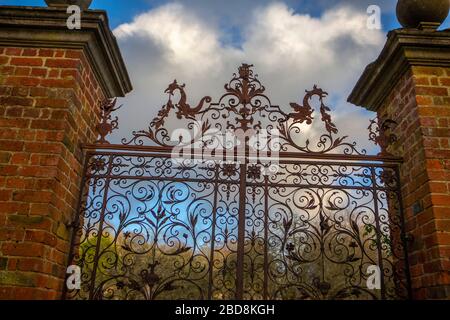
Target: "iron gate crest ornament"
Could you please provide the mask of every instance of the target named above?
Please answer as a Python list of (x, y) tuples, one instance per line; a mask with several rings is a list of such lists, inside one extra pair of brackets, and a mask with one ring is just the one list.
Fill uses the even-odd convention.
[[(404, 299), (410, 296), (409, 271), (399, 176), (399, 160), (385, 151), (394, 140), (392, 121), (379, 124), (375, 120), (369, 125), (370, 137), (383, 151), (377, 156), (368, 155), (345, 137), (340, 137), (325, 100), (328, 93), (316, 86), (306, 93), (301, 103), (291, 103), (289, 113), (271, 104), (263, 86), (249, 64), (243, 64), (225, 87), (225, 92), (215, 104), (208, 95), (192, 106), (188, 101), (185, 85), (174, 81), (167, 87), (168, 100), (146, 130), (133, 132), (131, 139), (123, 139), (121, 144), (110, 144), (105, 137), (118, 127), (118, 119), (111, 115), (117, 109), (115, 100), (105, 102), (101, 107), (100, 138), (96, 144), (85, 146), (86, 156), (83, 182), (78, 213), (75, 219), (70, 262), (82, 269), (80, 290), (66, 290), (65, 296), (70, 299), (219, 299)], [(224, 161), (190, 162), (191, 157), (216, 137), (216, 133), (244, 135), (243, 144), (232, 148), (244, 149), (243, 157)], [(264, 161), (250, 162), (250, 136), (267, 131), (266, 139), (258, 142), (269, 148), (268, 159), (278, 150), (278, 172), (266, 175)], [(317, 120), (324, 131), (314, 143), (305, 137), (302, 127), (312, 125)], [(196, 133), (188, 138), (169, 132), (169, 123), (174, 121)], [(180, 162), (173, 162), (173, 149), (180, 145), (194, 145), (186, 153), (178, 154)], [(379, 270), (379, 288), (368, 283), (373, 277), (371, 270)], [(319, 103), (316, 109), (312, 104), (315, 98)]]
[[(192, 143), (192, 141), (185, 141), (173, 140), (165, 126), (172, 111), (174, 111), (178, 120), (187, 119), (186, 127), (191, 128), (200, 123), (199, 135), (194, 138), (198, 139), (212, 128), (221, 131), (230, 130), (234, 132), (240, 130), (244, 132), (251, 130), (255, 132), (266, 128), (268, 132), (275, 128), (277, 132), (277, 138), (280, 142), (280, 151), (297, 151), (315, 153), (341, 152), (345, 154), (354, 154), (361, 155), (366, 154), (366, 150), (358, 150), (355, 142), (346, 142), (347, 136), (341, 137), (337, 136), (338, 129), (332, 120), (329, 107), (325, 105), (324, 101), (328, 93), (315, 85), (312, 90), (306, 92), (301, 105), (297, 103), (291, 103), (292, 112), (286, 113), (280, 107), (272, 105), (269, 98), (265, 95), (265, 88), (254, 74), (252, 69), (253, 65), (243, 64), (225, 87), (226, 92), (217, 103), (211, 103), (212, 98), (208, 96), (202, 98), (196, 106), (192, 107), (187, 101), (186, 86), (175, 81), (164, 91), (169, 95), (169, 99), (150, 123), (148, 130), (141, 130), (133, 133), (133, 138), (121, 140), (124, 145), (145, 145), (147, 141), (162, 146), (171, 147), (180, 143)], [(320, 105), (320, 116), (325, 128), (325, 133), (321, 135), (319, 141), (314, 145), (307, 139), (303, 145), (299, 145), (298, 138), (302, 133), (298, 125), (304, 123), (310, 126), (315, 119), (314, 109), (311, 105), (311, 101), (315, 97), (319, 98)], [(176, 92), (179, 96), (178, 102), (173, 102)], [(261, 119), (268, 120), (264, 128)], [(260, 120), (254, 118), (258, 115)]]

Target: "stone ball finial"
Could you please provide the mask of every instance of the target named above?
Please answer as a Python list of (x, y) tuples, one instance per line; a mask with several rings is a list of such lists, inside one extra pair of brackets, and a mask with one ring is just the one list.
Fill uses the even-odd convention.
[(450, 7), (450, 0), (399, 0), (397, 4), (397, 17), (401, 25), (405, 28), (432, 29), (437, 29), (444, 21), (448, 15)]
[(72, 5), (77, 5), (83, 10), (87, 10), (91, 4), (93, 0), (45, 0), (46, 4), (50, 7), (66, 7)]

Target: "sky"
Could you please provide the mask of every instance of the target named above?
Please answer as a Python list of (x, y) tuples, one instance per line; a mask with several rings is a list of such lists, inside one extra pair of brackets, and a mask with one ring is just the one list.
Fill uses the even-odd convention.
[[(187, 85), (188, 102), (195, 106), (202, 97), (208, 95), (218, 99), (222, 94), (224, 86), (242, 62), (255, 64), (255, 71), (266, 88), (272, 103), (289, 112), (289, 102), (301, 102), (305, 91), (317, 84), (330, 94), (328, 101), (341, 134), (350, 136), (365, 148), (374, 149), (367, 142), (367, 127), (374, 114), (346, 103), (346, 99), (367, 64), (376, 59), (385, 42), (387, 31), (400, 27), (395, 16), (395, 0), (291, 0), (276, 1), (268, 0), (178, 0), (131, 0), (127, 1), (95, 0), (90, 8), (106, 10), (126, 63), (134, 88), (133, 92), (119, 102), (124, 105), (119, 112), (120, 128), (112, 137), (113, 142), (120, 141), (120, 137), (129, 137), (132, 130), (146, 129), (149, 123), (167, 100), (164, 90), (175, 79)], [(370, 30), (366, 24), (368, 16), (366, 11), (369, 5), (379, 5), (382, 15), (382, 30)], [(43, 0), (0, 0), (0, 4), (40, 6), (45, 5)], [(448, 28), (448, 19), (443, 26)]]

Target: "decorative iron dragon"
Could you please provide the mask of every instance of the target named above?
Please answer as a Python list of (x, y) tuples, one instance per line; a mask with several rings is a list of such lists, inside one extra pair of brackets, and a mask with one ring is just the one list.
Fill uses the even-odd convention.
[[(175, 79), (174, 82), (168, 86), (168, 87), (164, 92), (169, 94), (169, 100), (167, 106), (171, 109), (175, 107), (178, 109), (176, 114), (178, 119), (182, 119), (183, 117), (189, 119), (195, 120), (195, 116), (201, 111), (205, 103), (209, 103), (212, 101), (211, 97), (207, 96), (201, 99), (197, 106), (193, 108), (187, 103), (187, 96), (184, 89), (186, 84), (179, 85)], [(178, 102), (174, 106), (172, 102), (172, 97), (177, 89), (180, 94), (180, 98)]]
[(301, 106), (296, 103), (290, 103), (291, 107), (294, 109), (294, 113), (289, 114), (289, 118), (293, 119), (295, 123), (301, 123), (305, 122), (309, 125), (311, 124), (314, 118), (312, 115), (314, 111), (310, 104), (311, 99), (315, 96), (319, 97), (320, 105), (321, 103), (320, 109), (322, 120), (325, 124), (326, 130), (330, 133), (338, 134), (338, 130), (335, 124), (331, 121), (331, 115), (327, 112), (331, 112), (330, 108), (325, 105), (323, 100), (328, 96), (328, 93), (314, 85), (313, 90), (310, 91), (306, 90), (306, 94), (303, 100), (303, 106)]

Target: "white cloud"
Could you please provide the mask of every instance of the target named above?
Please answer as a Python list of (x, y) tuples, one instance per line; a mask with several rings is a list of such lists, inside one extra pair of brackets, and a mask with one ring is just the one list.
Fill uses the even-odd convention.
[(221, 64), (221, 56), (226, 53), (223, 52), (219, 55), (213, 55), (214, 52), (223, 51), (233, 51), (231, 48), (222, 48), (218, 40), (218, 32), (211, 30), (197, 17), (185, 9), (183, 5), (176, 3), (172, 3), (138, 16), (132, 23), (120, 25), (114, 32), (121, 42), (136, 39), (139, 41), (148, 41), (161, 49), (161, 57), (155, 57), (152, 52), (147, 52), (153, 55), (146, 55), (149, 60), (155, 58), (162, 58), (168, 67), (177, 67), (183, 69), (187, 67), (189, 72), (197, 74), (201, 74)]
[(313, 84), (318, 84), (331, 94), (331, 105), (335, 107), (333, 113), (337, 119), (354, 118), (354, 128), (343, 128), (343, 134), (367, 136), (368, 115), (355, 107), (351, 107), (345, 103), (346, 98), (366, 64), (376, 57), (384, 41), (384, 34), (380, 31), (366, 29), (366, 10), (358, 10), (350, 6), (340, 7), (326, 11), (318, 18), (296, 13), (283, 3), (268, 3), (248, 13), (247, 20), (241, 25), (242, 42), (239, 48), (223, 43), (221, 39), (228, 38), (218, 26), (202, 16), (204, 12), (179, 3), (174, 3), (161, 6), (137, 17), (130, 23), (121, 25), (114, 31), (120, 43), (135, 89), (123, 102), (125, 106), (121, 112), (121, 130), (116, 136), (128, 136), (133, 129), (144, 129), (168, 98), (163, 92), (174, 78), (186, 83), (189, 102), (194, 105), (202, 96), (209, 95), (217, 99), (223, 92), (223, 86), (242, 62), (253, 63), (273, 103), (284, 107), (288, 111), (289, 102), (298, 101), (302, 98), (305, 89), (310, 89)]

